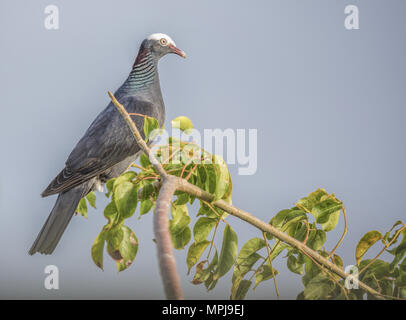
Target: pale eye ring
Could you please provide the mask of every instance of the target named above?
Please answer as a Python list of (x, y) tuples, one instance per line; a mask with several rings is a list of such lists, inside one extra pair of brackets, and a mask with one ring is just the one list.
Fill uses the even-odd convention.
[(161, 38), (160, 40), (160, 44), (163, 46), (165, 46), (169, 43), (168, 42), (165, 38)]

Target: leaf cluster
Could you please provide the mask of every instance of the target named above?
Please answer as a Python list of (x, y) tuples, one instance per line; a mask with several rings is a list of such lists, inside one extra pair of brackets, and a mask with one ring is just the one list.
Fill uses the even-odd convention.
[[(284, 243), (267, 233), (249, 240), (238, 249), (238, 236), (226, 219), (228, 214), (208, 202), (199, 200), (199, 208), (193, 216), (189, 212), (196, 198), (186, 192), (176, 191), (174, 200), (171, 205), (171, 216), (169, 229), (174, 249), (187, 250), (186, 264), (194, 285), (203, 285), (209, 291), (214, 289), (220, 279), (232, 270), (232, 280), (230, 294), (230, 299), (244, 299), (251, 288), (255, 290), (259, 285), (271, 279), (277, 287), (276, 278), (279, 273), (271, 263), (278, 257), (285, 259), (288, 270), (295, 274), (300, 275), (304, 289), (298, 294), (297, 299), (374, 299), (370, 294), (366, 295), (361, 289), (347, 289), (345, 280), (334, 274), (302, 251)], [(104, 248), (116, 264), (118, 271), (126, 270), (133, 262), (138, 250), (138, 239), (132, 230), (124, 224), (127, 219), (131, 218), (139, 206), (139, 218), (154, 210), (157, 201), (158, 191), (155, 184), (160, 178), (149, 158), (143, 153), (139, 160), (139, 165), (133, 165), (132, 170), (106, 182), (106, 196), (110, 201), (103, 211), (107, 222), (95, 240), (91, 250), (92, 259), (98, 267), (103, 268)], [(388, 297), (406, 299), (406, 229), (404, 224), (399, 221), (384, 235), (377, 231), (370, 231), (362, 237), (355, 250), (355, 259), (359, 272), (359, 280)], [(342, 238), (333, 250), (328, 251), (325, 246), (328, 233), (336, 228), (340, 218), (346, 212), (343, 203), (333, 194), (329, 194), (325, 189), (318, 189), (297, 201), (292, 208), (281, 210), (269, 220), (269, 224), (292, 237), (328, 259), (338, 267), (344, 270), (345, 266), (340, 256), (336, 252)], [(214, 196), (214, 201), (221, 199), (231, 203), (232, 189), (232, 181), (227, 165), (220, 156), (211, 154), (192, 142), (183, 141), (170, 137), (166, 144), (154, 148), (154, 154), (167, 173), (185, 179)], [(144, 134), (151, 143), (160, 128), (156, 119), (145, 117), (144, 126)], [(93, 191), (80, 201), (77, 211), (87, 217), (87, 202), (95, 208), (95, 196)], [(190, 130), (194, 127), (187, 117), (178, 117), (173, 125), (185, 131)], [(383, 248), (380, 254), (372, 259), (363, 259), (371, 246), (382, 242)], [(394, 257), (389, 263), (378, 259), (385, 251)], [(221, 247), (216, 248), (216, 239), (221, 240)]]

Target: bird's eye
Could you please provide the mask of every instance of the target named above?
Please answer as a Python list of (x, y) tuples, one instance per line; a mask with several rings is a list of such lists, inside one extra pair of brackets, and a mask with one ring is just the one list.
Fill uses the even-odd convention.
[(167, 40), (165, 38), (161, 38), (160, 40), (160, 44), (163, 46), (166, 46), (167, 44)]

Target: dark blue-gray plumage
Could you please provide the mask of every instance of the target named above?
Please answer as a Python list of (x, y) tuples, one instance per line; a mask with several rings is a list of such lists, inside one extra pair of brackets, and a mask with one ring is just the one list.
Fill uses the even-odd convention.
[[(51, 254), (54, 250), (67, 226), (75, 212), (81, 198), (93, 190), (101, 190), (104, 183), (108, 180), (118, 176), (128, 169), (138, 156), (140, 151), (128, 126), (111, 101), (108, 106), (99, 114), (68, 157), (65, 167), (42, 193), (43, 197), (55, 194), (60, 194), (49, 216), (31, 248), (29, 254), (39, 253)], [(115, 93), (117, 100), (126, 108), (127, 112), (147, 115), (156, 118), (161, 126), (164, 122), (165, 114), (165, 109), (160, 87), (157, 66), (159, 59), (170, 52), (185, 57), (185, 52), (178, 49), (173, 41), (169, 36), (162, 34), (153, 34), (143, 41), (141, 45), (130, 75), (121, 87)], [(132, 118), (141, 134), (143, 134), (143, 117), (134, 115)]]

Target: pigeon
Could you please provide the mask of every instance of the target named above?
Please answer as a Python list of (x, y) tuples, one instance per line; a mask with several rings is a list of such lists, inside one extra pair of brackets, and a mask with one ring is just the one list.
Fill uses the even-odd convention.
[[(129, 127), (112, 102), (110, 102), (106, 108), (98, 115), (70, 154), (65, 164), (65, 168), (57, 175), (43, 192), (42, 197), (59, 194), (55, 204), (51, 212), (28, 253), (32, 255), (38, 252), (44, 254), (51, 254), (55, 249), (76, 210), (80, 200), (93, 190), (103, 191), (103, 185), (107, 180), (117, 177), (127, 170), (142, 152), (137, 144)], [(157, 68), (158, 62), (165, 54), (174, 53), (186, 59), (186, 54), (175, 46), (175, 42), (167, 35), (160, 33), (156, 33), (143, 40), (129, 76), (119, 89), (115, 92), (115, 96), (128, 112), (146, 115), (157, 119), (160, 126), (164, 123), (165, 109), (161, 91)], [(143, 127), (144, 117), (136, 115), (131, 115), (138, 129), (144, 138)]]

